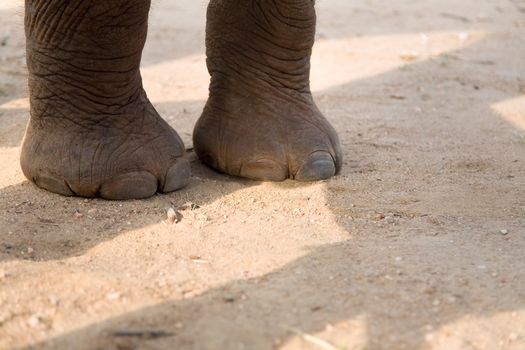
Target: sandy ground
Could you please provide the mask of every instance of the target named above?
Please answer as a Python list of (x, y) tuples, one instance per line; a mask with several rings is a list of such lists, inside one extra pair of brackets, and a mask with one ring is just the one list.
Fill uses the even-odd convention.
[[(251, 182), (218, 174), (200, 164), (191, 153), (193, 173), (191, 184), (183, 191), (142, 201), (114, 202), (63, 197), (40, 190), (25, 180), (18, 166), (19, 146), (28, 116), (21, 1), (0, 0), (0, 349), (512, 349), (525, 350), (525, 1), (511, 0), (416, 1), (342, 0), (318, 1), (319, 27), (313, 62), (312, 82), (318, 104), (338, 130), (346, 156), (342, 174), (328, 181), (309, 184)], [(178, 130), (190, 148), (192, 128), (206, 100), (208, 83), (203, 44), (206, 1), (160, 0), (154, 4), (148, 45), (144, 56), (143, 73), (148, 93), (162, 115)], [(163, 224), (168, 206), (179, 209), (180, 223)]]

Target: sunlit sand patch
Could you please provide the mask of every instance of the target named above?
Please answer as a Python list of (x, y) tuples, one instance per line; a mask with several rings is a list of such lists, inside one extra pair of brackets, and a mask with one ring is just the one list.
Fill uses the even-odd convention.
[(0, 10), (17, 10), (22, 9), (24, 5), (23, 1), (19, 0), (8, 0), (10, 1), (4, 0), (6, 1), (0, 1)]
[(425, 336), (425, 340), (428, 344), (430, 349), (437, 350), (464, 349), (467, 343), (471, 349), (523, 349), (525, 334), (524, 322), (525, 318), (525, 311), (517, 309), (493, 314), (479, 315), (467, 315), (453, 321), (434, 331), (429, 330)]
[(0, 168), (0, 190), (8, 187), (17, 185), (23, 182), (25, 179), (24, 175), (23, 175), (19, 165), (19, 161), (20, 147), (0, 147), (0, 163), (6, 165), (8, 164), (10, 166), (5, 166)]
[(521, 131), (525, 131), (525, 95), (523, 95), (518, 97), (493, 104), (491, 107), (501, 118), (515, 127)]
[(312, 90), (317, 92), (342, 85), (354, 81), (380, 75), (407, 65), (414, 64), (472, 45), (484, 39), (488, 34), (483, 31), (446, 31), (440, 32), (415, 33), (394, 35), (365, 36), (352, 38), (328, 39), (327, 40), (320, 38), (315, 45), (312, 60), (312, 72), (311, 76)]
[(292, 336), (289, 340), (282, 344), (278, 343), (281, 341), (276, 340), (276, 344), (280, 350), (305, 349), (337, 350), (342, 349), (365, 349), (369, 342), (368, 327), (368, 321), (366, 315), (360, 315), (350, 320), (342, 321), (332, 324), (326, 324), (323, 330), (313, 333), (308, 333), (300, 329), (283, 325), (282, 328), (290, 333)]
[(145, 88), (151, 101), (155, 103), (185, 101), (195, 101), (206, 100), (208, 96), (208, 92), (209, 76), (206, 67), (206, 58), (204, 53), (200, 54), (187, 56), (179, 59), (163, 62), (143, 68), (142, 73)]
[[(353, 38), (327, 39), (319, 39), (315, 45), (312, 60), (312, 71), (311, 76), (312, 90), (317, 92), (345, 84), (357, 80), (379, 75), (404, 66), (433, 58), (448, 52), (457, 50), (482, 40), (486, 37), (487, 33), (480, 31), (448, 31), (444, 32), (435, 32), (392, 35), (366, 36)], [(206, 54), (202, 53), (164, 62), (143, 68), (142, 73), (146, 90), (154, 103), (168, 102), (205, 100), (208, 95), (209, 76), (206, 69)]]
[(18, 99), (12, 100), (2, 104), (0, 104), (0, 110), (4, 110), (23, 109), (28, 109), (29, 107), (29, 99), (27, 98), (20, 98)]
[[(25, 180), (25, 179), (20, 169), (19, 163), (20, 147), (7, 147), (4, 143), (4, 147), (0, 147), (0, 163), (2, 164), (9, 165), (0, 168), (0, 189), (19, 184)], [(23, 110), (27, 110), (29, 106), (29, 102), (27, 98), (22, 98), (13, 100), (0, 105), (0, 112), (4, 111)], [(18, 126), (10, 126), (11, 122), (7, 123), (5, 119), (1, 118), (1, 112), (0, 115), (0, 122), (4, 122), (5, 133), (14, 128), (18, 128)], [(0, 137), (0, 141), (4, 139), (4, 134)]]

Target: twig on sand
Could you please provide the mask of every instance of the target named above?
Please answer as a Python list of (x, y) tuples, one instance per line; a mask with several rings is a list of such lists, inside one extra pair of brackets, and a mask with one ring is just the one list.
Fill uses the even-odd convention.
[(174, 335), (176, 334), (163, 331), (118, 331), (113, 333), (113, 337), (135, 338), (151, 339), (155, 339), (176, 336)]
[(23, 221), (23, 223), (33, 225), (39, 225), (59, 227), (61, 226), (58, 224), (47, 222), (39, 222)]
[(457, 20), (465, 23), (469, 23), (472, 21), (466, 17), (455, 14), (449, 13), (441, 13), (441, 16), (447, 18)]

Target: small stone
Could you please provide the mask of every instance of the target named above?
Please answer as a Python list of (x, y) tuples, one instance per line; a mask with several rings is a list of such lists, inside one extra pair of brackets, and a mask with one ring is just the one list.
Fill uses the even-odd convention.
[(197, 257), (191, 259), (194, 263), (199, 264), (209, 264), (209, 260), (208, 262), (207, 260)]
[(401, 257), (396, 257), (395, 260), (396, 262), (400, 262), (404, 259)]
[(399, 56), (401, 60), (405, 61), (410, 62), (414, 61), (418, 59), (418, 55), (417, 54), (409, 53), (405, 53), (407, 54), (402, 54)]
[(510, 232), (506, 229), (502, 229), (501, 231), (500, 229), (500, 233), (503, 235), (506, 235)]
[(28, 320), (28, 324), (31, 328), (35, 328), (35, 329), (40, 327), (41, 323), (41, 319), (39, 315), (37, 314), (33, 314)]
[(157, 281), (157, 286), (161, 288), (166, 288), (164, 287), (168, 286), (168, 282), (166, 280), (162, 280), (158, 282)]
[(436, 289), (432, 286), (426, 286), (422, 289), (422, 293), (427, 294), (432, 294), (436, 292)]
[(227, 294), (223, 297), (223, 301), (227, 303), (234, 303), (235, 301), (235, 296), (234, 296), (231, 294)]
[(116, 292), (112, 292), (114, 293), (108, 293), (106, 296), (107, 299), (112, 301), (115, 300), (119, 299), (121, 297), (120, 293)]
[(469, 39), (470, 35), (468, 32), (460, 32), (458, 35), (458, 39), (461, 41), (465, 41)]
[(50, 303), (54, 306), (58, 306), (60, 302), (60, 301), (59, 297), (53, 294), (51, 295), (49, 295), (48, 299)]
[(27, 250), (28, 253), (30, 254), (34, 253), (34, 249), (32, 247), (28, 247)]
[(201, 208), (200, 206), (194, 203), (191, 203), (190, 207), (191, 211), (194, 211)]
[(368, 213), (368, 218), (369, 218), (376, 221), (383, 220), (385, 217), (385, 215), (381, 213), (371, 212)]
[(165, 221), (163, 221), (167, 224), (172, 224), (178, 222), (177, 218), (177, 214), (176, 210), (172, 207), (169, 207), (167, 210), (167, 217)]

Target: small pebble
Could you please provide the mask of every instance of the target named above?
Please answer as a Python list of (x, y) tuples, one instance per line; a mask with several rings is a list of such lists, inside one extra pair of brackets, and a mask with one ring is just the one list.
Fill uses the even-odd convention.
[(209, 261), (206, 260), (201, 258), (202, 257), (196, 256), (190, 256), (191, 261), (197, 264), (209, 264)]
[(229, 303), (234, 303), (235, 301), (235, 296), (231, 295), (232, 294), (228, 294), (223, 297), (224, 302)]
[(39, 327), (41, 324), (41, 320), (39, 315), (35, 314), (29, 318), (28, 323), (31, 328), (39, 328)]
[(167, 209), (167, 217), (165, 221), (164, 222), (168, 224), (172, 224), (177, 222), (177, 215), (176, 210), (172, 207), (171, 207)]
[(51, 295), (49, 295), (48, 299), (50, 303), (54, 306), (58, 306), (60, 302), (60, 301), (59, 297), (53, 294)]
[(422, 290), (423, 293), (426, 294), (432, 294), (436, 292), (436, 289), (434, 287), (430, 286), (425, 286)]
[(418, 58), (417, 54), (409, 53), (405, 53), (407, 54), (402, 54), (399, 56), (401, 60), (410, 62), (413, 61), (417, 60)]
[(117, 292), (112, 292), (114, 293), (108, 293), (106, 296), (107, 299), (110, 300), (115, 300), (119, 299), (121, 295)]
[(500, 233), (503, 235), (506, 235), (510, 232), (506, 229), (502, 229), (501, 231), (500, 229)]
[(468, 32), (462, 32), (458, 34), (458, 39), (461, 41), (465, 41), (469, 39), (470, 35)]

